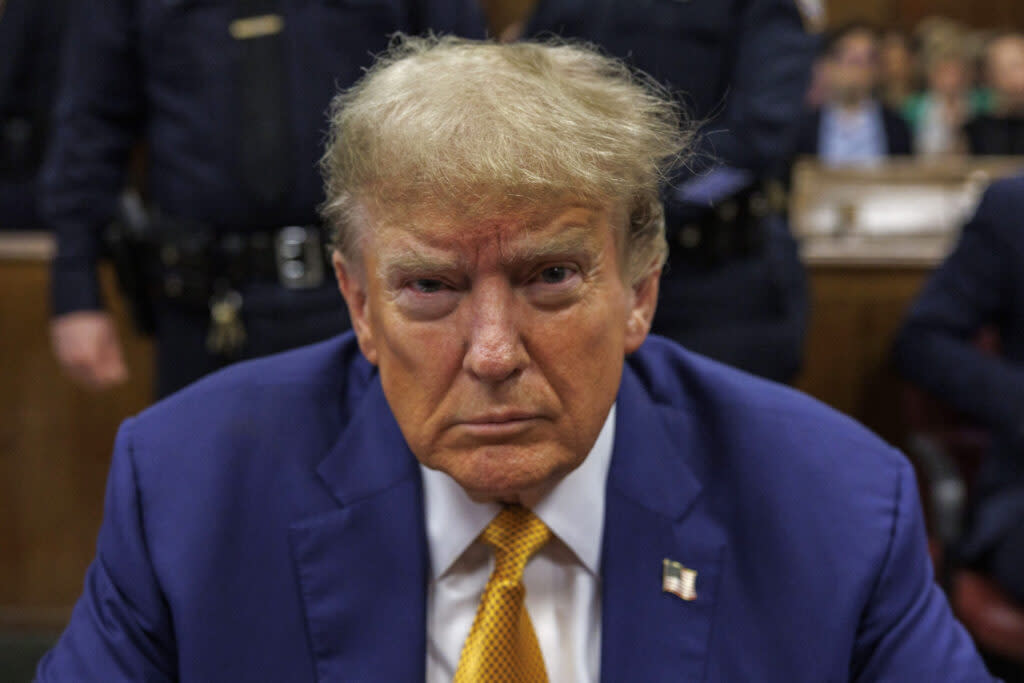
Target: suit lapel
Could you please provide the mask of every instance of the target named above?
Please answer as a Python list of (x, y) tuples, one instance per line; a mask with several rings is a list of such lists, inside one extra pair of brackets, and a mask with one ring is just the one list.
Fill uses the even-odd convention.
[[(703, 681), (725, 535), (703, 509), (701, 496), (707, 460), (691, 414), (654, 404), (627, 365), (619, 392), (614, 450), (608, 480), (602, 558), (602, 680), (675, 681)], [(663, 559), (676, 561), (697, 572), (695, 600), (687, 601), (662, 590)]]
[(388, 406), (378, 379), (374, 379), (344, 434), (316, 470), (341, 507), (291, 526), (290, 540), (305, 608), (305, 614), (319, 681), (408, 681), (424, 679), (426, 618), (425, 610), (428, 562), (419, 471)]

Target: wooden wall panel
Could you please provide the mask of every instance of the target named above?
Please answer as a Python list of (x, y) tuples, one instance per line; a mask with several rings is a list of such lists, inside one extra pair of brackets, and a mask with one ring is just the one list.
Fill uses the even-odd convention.
[(131, 334), (114, 294), (111, 273), (104, 272), (104, 287), (115, 307), (132, 375), (130, 383), (102, 394), (79, 389), (62, 375), (51, 354), (48, 338), (48, 264), (39, 260), (4, 259), (0, 261), (0, 423), (0, 628), (27, 627), (50, 628), (61, 625), (81, 588), (85, 570), (93, 554), (102, 510), (103, 492), (114, 435), (121, 420), (147, 406), (151, 395), (152, 367), (150, 345)]
[(945, 16), (979, 28), (1004, 28), (1015, 27), (1024, 30), (1024, 3), (1019, 0), (975, 0), (970, 2), (963, 0), (825, 0), (830, 24), (835, 25), (855, 19), (866, 19), (882, 26), (891, 26), (906, 29), (912, 28), (923, 18), (934, 15)]
[(892, 19), (905, 28), (912, 27), (923, 18), (930, 16), (944, 16), (978, 28), (1024, 28), (1024, 4), (1017, 0), (986, 0), (974, 2), (965, 2), (961, 0), (894, 0), (895, 9)]
[(865, 20), (881, 26), (890, 26), (895, 21), (894, 0), (825, 0), (827, 21), (830, 26), (838, 26), (850, 21), (859, 20)]
[(905, 431), (901, 420), (901, 383), (890, 364), (890, 355), (894, 337), (910, 305), (923, 285), (931, 268), (920, 266), (860, 266), (823, 265), (810, 267), (811, 315), (802, 371), (796, 383), (797, 387), (833, 407), (858, 419), (895, 446), (903, 447)]

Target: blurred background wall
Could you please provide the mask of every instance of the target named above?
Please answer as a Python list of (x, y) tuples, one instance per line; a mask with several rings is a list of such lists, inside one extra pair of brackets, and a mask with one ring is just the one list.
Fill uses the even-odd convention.
[(828, 0), (826, 4), (829, 25), (834, 26), (848, 21), (865, 19), (884, 27), (909, 30), (924, 18), (935, 15), (946, 17), (979, 28), (1024, 28), (1024, 4), (1018, 0), (988, 0), (971, 2), (963, 0)]

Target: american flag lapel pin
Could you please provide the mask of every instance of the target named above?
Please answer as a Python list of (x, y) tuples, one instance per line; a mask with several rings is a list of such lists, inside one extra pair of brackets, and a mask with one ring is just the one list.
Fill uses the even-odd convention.
[(663, 561), (663, 580), (662, 587), (663, 591), (673, 594), (686, 601), (694, 601), (697, 597), (696, 588), (697, 572), (665, 557)]

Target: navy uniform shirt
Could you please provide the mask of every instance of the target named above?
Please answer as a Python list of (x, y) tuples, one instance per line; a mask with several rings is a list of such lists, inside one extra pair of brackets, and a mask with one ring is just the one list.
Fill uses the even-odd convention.
[(291, 179), (284, 199), (269, 206), (257, 206), (243, 189), (240, 177), (240, 107), (236, 80), (238, 49), (227, 28), (237, 12), (232, 0), (76, 0), (70, 21), (63, 84), (56, 114), (56, 131), (47, 166), (43, 201), (46, 219), (56, 232), (59, 246), (53, 274), (54, 313), (59, 314), (101, 306), (95, 270), (102, 228), (110, 221), (126, 176), (127, 158), (135, 140), (145, 139), (147, 164), (145, 184), (149, 199), (170, 216), (201, 221), (226, 231), (267, 230), (285, 225), (314, 223), (323, 188), (316, 164), (323, 151), (327, 104), (339, 88), (353, 84), (395, 31), (453, 30), (457, 19), (456, 3), (445, 0), (277, 0), (278, 11), (282, 16), (291, 168), (283, 169)]
[(36, 180), (50, 129), (50, 118), (55, 97), (61, 38), (69, 0), (0, 0), (0, 229), (36, 229), (41, 223), (36, 211)]

